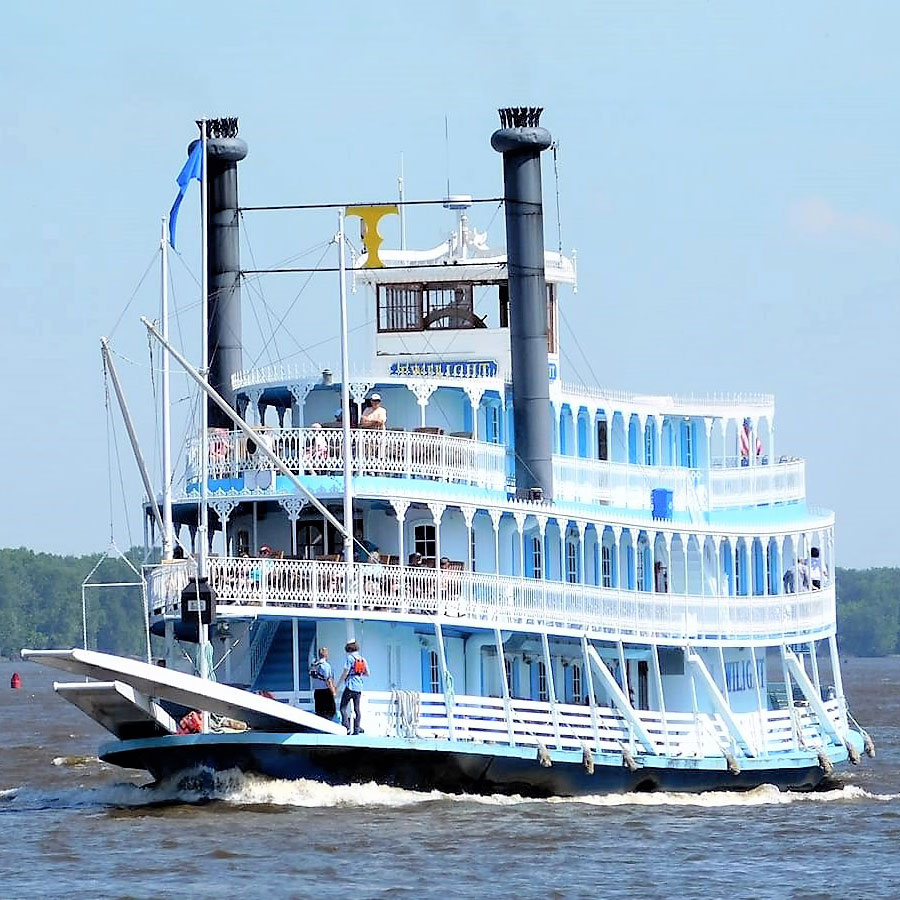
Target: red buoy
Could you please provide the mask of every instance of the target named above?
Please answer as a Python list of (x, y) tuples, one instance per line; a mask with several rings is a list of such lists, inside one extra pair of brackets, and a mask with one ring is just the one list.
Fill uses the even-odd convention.
[(22, 680), (20, 675), (18, 672), (14, 672), (11, 677), (10, 684), (11, 689), (21, 689), (22, 684)]

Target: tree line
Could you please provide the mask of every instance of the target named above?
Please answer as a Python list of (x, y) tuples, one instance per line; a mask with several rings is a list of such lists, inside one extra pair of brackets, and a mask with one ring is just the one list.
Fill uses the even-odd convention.
[[(119, 558), (103, 559), (102, 553), (86, 556), (64, 556), (20, 549), (0, 549), (0, 657), (17, 658), (21, 649), (69, 648), (83, 646), (85, 625), (89, 649), (140, 657), (146, 656), (145, 617), (140, 586), (110, 587), (101, 586), (139, 581), (134, 571)], [(143, 556), (141, 549), (134, 548), (125, 555), (139, 572)], [(90, 575), (90, 585), (85, 590), (84, 619), (82, 612), (82, 583)]]
[[(88, 648), (140, 657), (145, 654), (146, 643), (142, 595), (139, 587), (103, 587), (98, 585), (135, 581), (135, 573), (119, 559), (103, 559), (101, 554), (89, 556), (64, 556), (21, 549), (0, 549), (0, 657), (17, 658), (20, 648), (63, 648), (83, 646), (82, 583), (96, 566), (84, 596)], [(858, 656), (881, 656), (900, 653), (900, 568), (836, 569), (839, 648), (842, 654)], [(139, 571), (144, 552), (134, 547), (125, 555)]]

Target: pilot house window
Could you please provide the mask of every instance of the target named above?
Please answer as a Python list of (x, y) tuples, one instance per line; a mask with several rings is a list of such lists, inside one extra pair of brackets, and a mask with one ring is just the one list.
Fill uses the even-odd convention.
[(461, 329), (486, 327), (484, 321), (474, 314), (473, 284), (452, 284), (444, 286), (406, 285), (380, 285), (377, 292), (378, 332), (403, 332), (439, 329)]

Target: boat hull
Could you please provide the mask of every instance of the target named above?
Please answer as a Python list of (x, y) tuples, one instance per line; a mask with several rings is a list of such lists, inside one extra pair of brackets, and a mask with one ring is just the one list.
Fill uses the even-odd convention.
[[(414, 790), (456, 793), (521, 795), (529, 797), (576, 796), (623, 792), (749, 790), (767, 783), (786, 790), (811, 790), (826, 777), (817, 757), (808, 753), (763, 760), (742, 760), (742, 769), (734, 775), (722, 758), (692, 759), (641, 757), (632, 771), (618, 754), (595, 755), (592, 773), (579, 752), (549, 751), (552, 766), (541, 766), (535, 748), (503, 748), (438, 741), (408, 741), (360, 736), (342, 738), (299, 734), (255, 733), (186, 735), (115, 742), (101, 748), (101, 759), (123, 767), (147, 770), (158, 780), (198, 768), (216, 771), (240, 770), (283, 779), (307, 779), (331, 784), (378, 783)], [(838, 748), (834, 748), (834, 763), (842, 761)]]

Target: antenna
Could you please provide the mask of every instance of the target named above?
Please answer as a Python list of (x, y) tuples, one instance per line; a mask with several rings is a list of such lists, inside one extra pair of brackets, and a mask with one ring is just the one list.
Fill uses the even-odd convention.
[(558, 250), (561, 259), (563, 251), (561, 229), (560, 199), (559, 178), (558, 157), (559, 141), (554, 141), (551, 146), (553, 155), (553, 159), (555, 182), (556, 204), (558, 239)]
[(445, 112), (445, 146), (446, 168), (446, 177), (447, 179), (446, 192), (445, 196), (450, 197), (450, 157), (449, 134), (449, 116)]
[(404, 200), (405, 196), (404, 169), (404, 155), (401, 151), (400, 158), (400, 169), (398, 179), (398, 189), (400, 205), (400, 242), (401, 250), (406, 250), (406, 231), (405, 208)]

